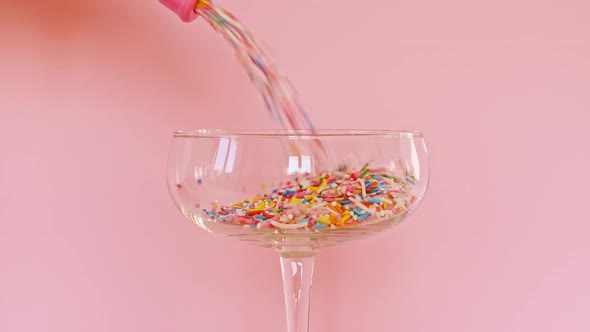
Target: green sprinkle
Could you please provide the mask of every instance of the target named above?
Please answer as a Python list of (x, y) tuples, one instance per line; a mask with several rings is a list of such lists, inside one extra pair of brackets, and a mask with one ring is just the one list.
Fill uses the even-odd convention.
[(368, 168), (365, 168), (359, 176), (359, 178), (364, 178), (364, 177), (368, 172), (369, 171)]
[(370, 163), (364, 163), (366, 164), (362, 167), (361, 172), (365, 171), (367, 168), (369, 164)]
[(393, 177), (387, 174), (380, 174), (381, 176), (389, 179), (393, 179)]

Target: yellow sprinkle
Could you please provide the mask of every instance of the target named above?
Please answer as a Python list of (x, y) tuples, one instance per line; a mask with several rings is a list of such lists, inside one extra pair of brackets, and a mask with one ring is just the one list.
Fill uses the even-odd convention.
[(342, 224), (347, 220), (351, 218), (352, 217), (348, 214), (343, 214), (342, 218), (341, 219), (340, 224)]
[(269, 204), (271, 208), (274, 208), (276, 206), (276, 202), (274, 201), (273, 201)]
[(263, 203), (261, 203), (257, 205), (256, 208), (256, 209), (260, 209), (258, 210), (262, 209), (263, 210), (265, 206), (265, 204)]
[(302, 200), (298, 198), (294, 197), (292, 197), (290, 201), (291, 204), (300, 205), (302, 204)]
[(387, 203), (384, 202), (383, 204), (383, 208), (386, 209), (387, 207)]
[(336, 201), (341, 201), (345, 199), (342, 197), (338, 197), (333, 199)]
[(313, 192), (317, 192), (320, 187), (310, 186), (309, 189)]
[(212, 209), (217, 209), (217, 204), (213, 204), (212, 207)]
[(316, 220), (324, 224), (329, 225), (331, 223), (330, 218), (326, 215), (319, 215)]
[(266, 189), (266, 185), (265, 184), (261, 184), (261, 188), (262, 190)]
[(353, 193), (357, 194), (361, 194), (363, 192), (359, 189), (355, 189), (354, 191), (353, 189)]
[(305, 198), (306, 200), (311, 201), (315, 196), (315, 194), (309, 194), (311, 195), (307, 195)]

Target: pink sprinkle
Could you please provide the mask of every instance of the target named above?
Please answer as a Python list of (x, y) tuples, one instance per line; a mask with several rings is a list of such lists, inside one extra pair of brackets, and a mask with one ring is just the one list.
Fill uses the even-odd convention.
[(327, 198), (328, 197), (336, 197), (340, 196), (339, 191), (336, 189), (331, 189), (323, 191), (321, 195)]

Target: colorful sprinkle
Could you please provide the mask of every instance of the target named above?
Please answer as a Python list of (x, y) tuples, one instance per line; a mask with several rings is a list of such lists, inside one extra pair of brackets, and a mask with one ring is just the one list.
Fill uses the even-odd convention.
[[(363, 172), (347, 169), (332, 172), (316, 178), (308, 175), (295, 181), (287, 181), (279, 187), (268, 192), (229, 206), (222, 206), (213, 205), (211, 211), (203, 210), (210, 221), (241, 225), (255, 225), (258, 230), (272, 229), (280, 231), (318, 231), (326, 228), (331, 229), (360, 226), (368, 222), (381, 221), (406, 212), (419, 200), (413, 195), (413, 184), (408, 181), (399, 182), (392, 181), (393, 176), (386, 177), (381, 174), (373, 174), (366, 164), (363, 171), (370, 177), (366, 180), (354, 179), (353, 174)], [(308, 186), (301, 186), (304, 182)]]

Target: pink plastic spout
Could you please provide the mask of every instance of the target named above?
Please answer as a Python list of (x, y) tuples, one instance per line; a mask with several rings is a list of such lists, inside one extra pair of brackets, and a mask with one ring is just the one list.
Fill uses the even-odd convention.
[(178, 15), (183, 22), (190, 22), (197, 18), (198, 14), (195, 11), (195, 7), (198, 0), (159, 0), (162, 4), (172, 11)]

